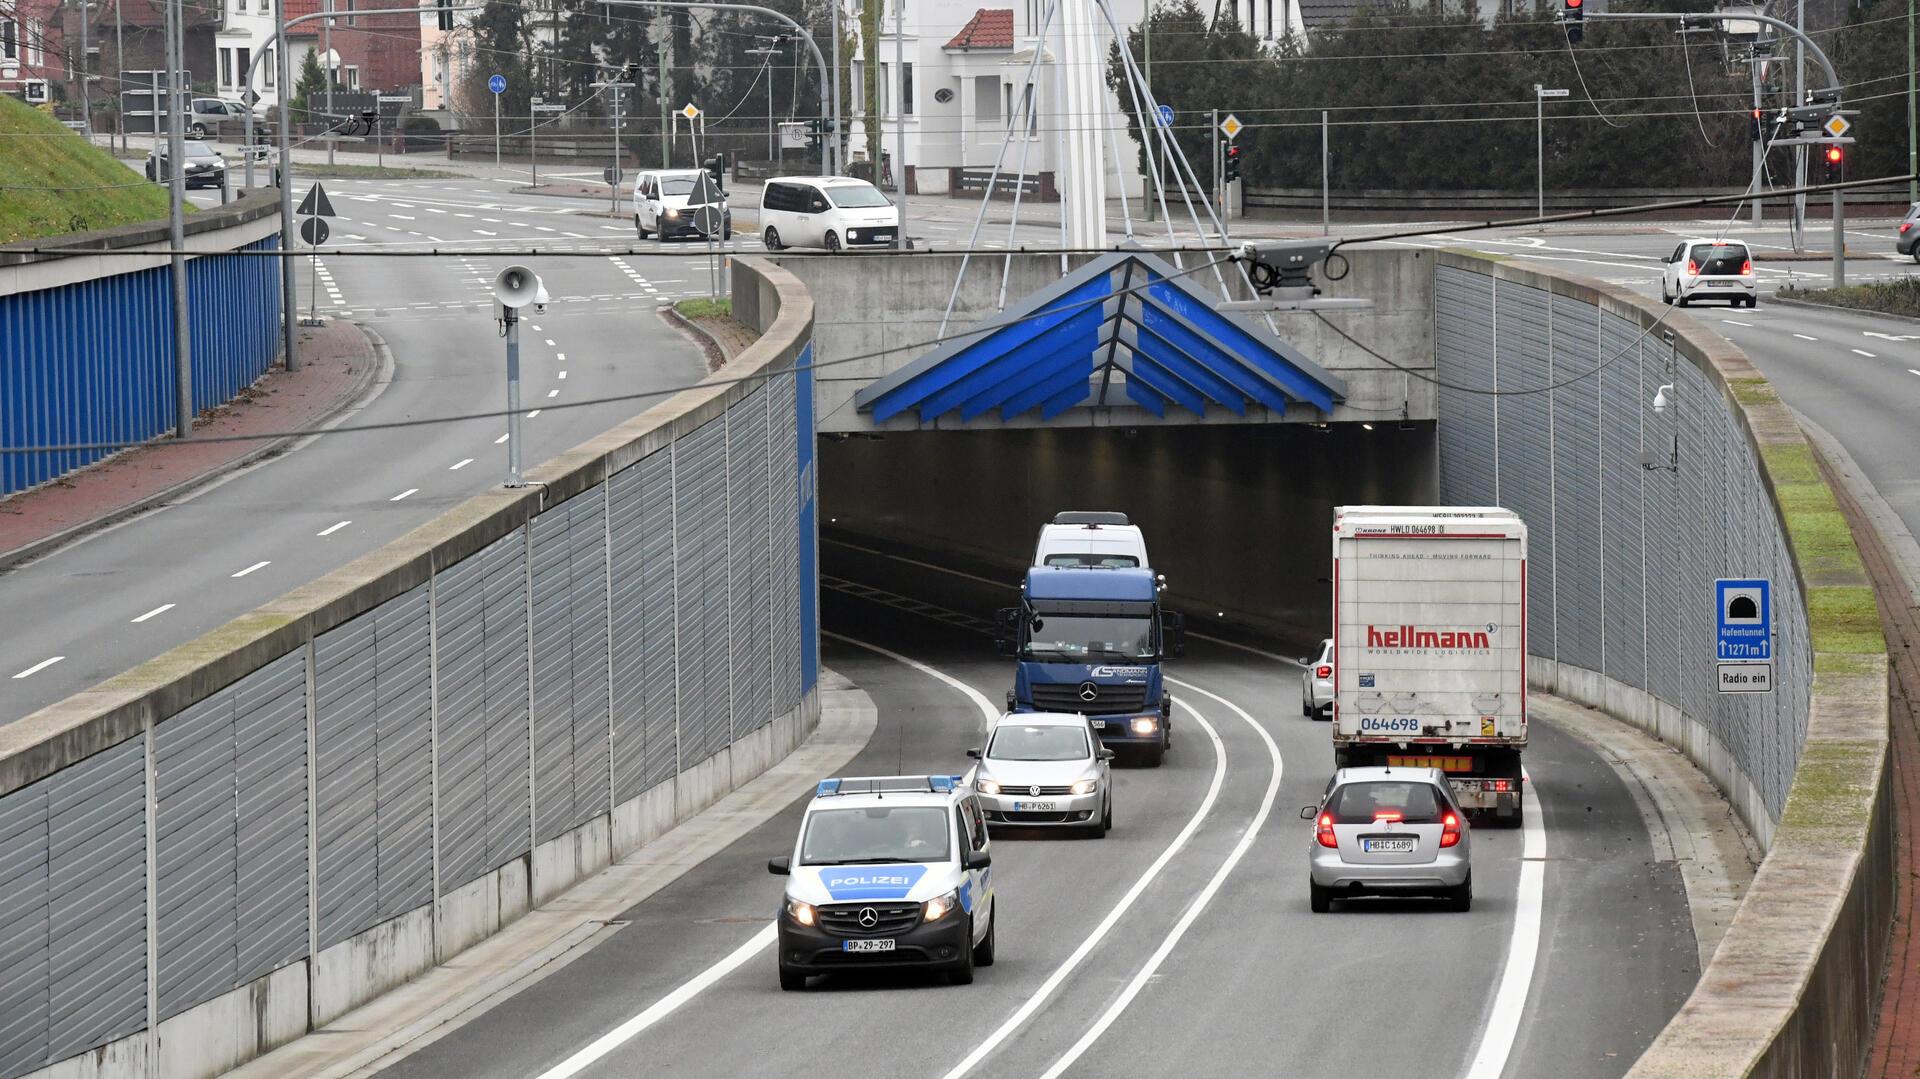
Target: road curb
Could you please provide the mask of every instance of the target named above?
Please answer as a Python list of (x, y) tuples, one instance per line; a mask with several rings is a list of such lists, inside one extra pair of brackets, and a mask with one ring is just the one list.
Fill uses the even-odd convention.
[(709, 373), (716, 372), (732, 360), (733, 356), (717, 336), (697, 322), (681, 314), (673, 304), (669, 303), (658, 308), (665, 320), (674, 325), (685, 334), (694, 338), (694, 342), (702, 351), (707, 361)]
[[(138, 515), (283, 451), (308, 435), (296, 434), (272, 440), (237, 458), (163, 489), (52, 534), (0, 553), (0, 573), (53, 552), (74, 541)], [(377, 332), (360, 323), (353, 323), (372, 343), (375, 360), (339, 400), (316, 418), (315, 427), (328, 422), (350, 408), (360, 405), (383, 371), (391, 371), (391, 350)], [(95, 463), (92, 467), (119, 460), (122, 455), (116, 454)], [(127, 452), (149, 448), (154, 443), (146, 443)]]
[[(1776, 294), (1768, 299), (1770, 303), (1855, 315), (1864, 314), (1920, 325), (1920, 316), (1905, 315), (1862, 308), (1851, 308), (1811, 301), (1780, 297)], [(1803, 416), (1801, 420), (1803, 426), (1809, 423)]]

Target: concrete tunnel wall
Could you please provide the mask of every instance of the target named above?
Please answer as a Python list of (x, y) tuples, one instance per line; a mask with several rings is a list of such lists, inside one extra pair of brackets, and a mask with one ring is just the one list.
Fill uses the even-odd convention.
[(1436, 497), (1433, 425), (1321, 428), (1290, 425), (1088, 428), (892, 433), (882, 437), (821, 438), (819, 452), (823, 529), (963, 553), (1014, 570), (1027, 563), (1039, 526), (1062, 508), (1126, 511), (1144, 529), (1155, 568), (1167, 576), (1169, 606), (1188, 613), (1191, 628), (1224, 622), (1291, 639), (1325, 635), (1329, 622), (1330, 529), (1334, 505), (1352, 503), (1423, 503)]

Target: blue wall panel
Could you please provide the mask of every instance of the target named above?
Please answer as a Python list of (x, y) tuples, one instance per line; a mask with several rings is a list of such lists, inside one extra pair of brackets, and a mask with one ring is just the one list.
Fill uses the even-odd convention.
[[(173, 324), (169, 269), (160, 267), (102, 277), (57, 288), (0, 296), (0, 447), (22, 447), (146, 441), (172, 430), (176, 399), (172, 365)], [(194, 408), (197, 412), (226, 402), (265, 373), (278, 356), (281, 301), (277, 258), (202, 256), (187, 263)], [(36, 485), (107, 456), (109, 449), (0, 454), (0, 497)], [(244, 250), (277, 250), (277, 234), (248, 245)]]

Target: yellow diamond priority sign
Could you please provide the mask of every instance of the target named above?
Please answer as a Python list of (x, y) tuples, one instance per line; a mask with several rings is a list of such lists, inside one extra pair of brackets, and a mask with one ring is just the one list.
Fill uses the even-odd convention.
[(680, 111), (683, 116), (690, 120), (697, 118), (700, 114), (700, 110), (694, 104), (690, 103), (683, 107)]
[(1851, 123), (1843, 116), (1836, 114), (1829, 117), (1821, 127), (1830, 137), (1837, 138), (1844, 136), (1851, 127)]
[(1233, 140), (1244, 126), (1234, 115), (1230, 114), (1220, 122), (1219, 128), (1229, 140)]

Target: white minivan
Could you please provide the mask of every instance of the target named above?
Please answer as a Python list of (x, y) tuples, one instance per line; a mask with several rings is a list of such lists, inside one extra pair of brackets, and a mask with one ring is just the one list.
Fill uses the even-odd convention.
[[(688, 199), (695, 191), (702, 170), (696, 169), (646, 170), (636, 176), (632, 195), (634, 223), (638, 238), (643, 240), (654, 234), (664, 240), (679, 235), (698, 238), (703, 235), (696, 226), (694, 209), (688, 207)], [(731, 216), (724, 192), (719, 207), (722, 213), (721, 240), (731, 238)]]
[(819, 247), (831, 251), (855, 247), (891, 247), (899, 224), (898, 209), (872, 183), (852, 177), (816, 176), (812, 177), (778, 177), (768, 180), (763, 193), (760, 217), (764, 247), (771, 252), (791, 247)]

